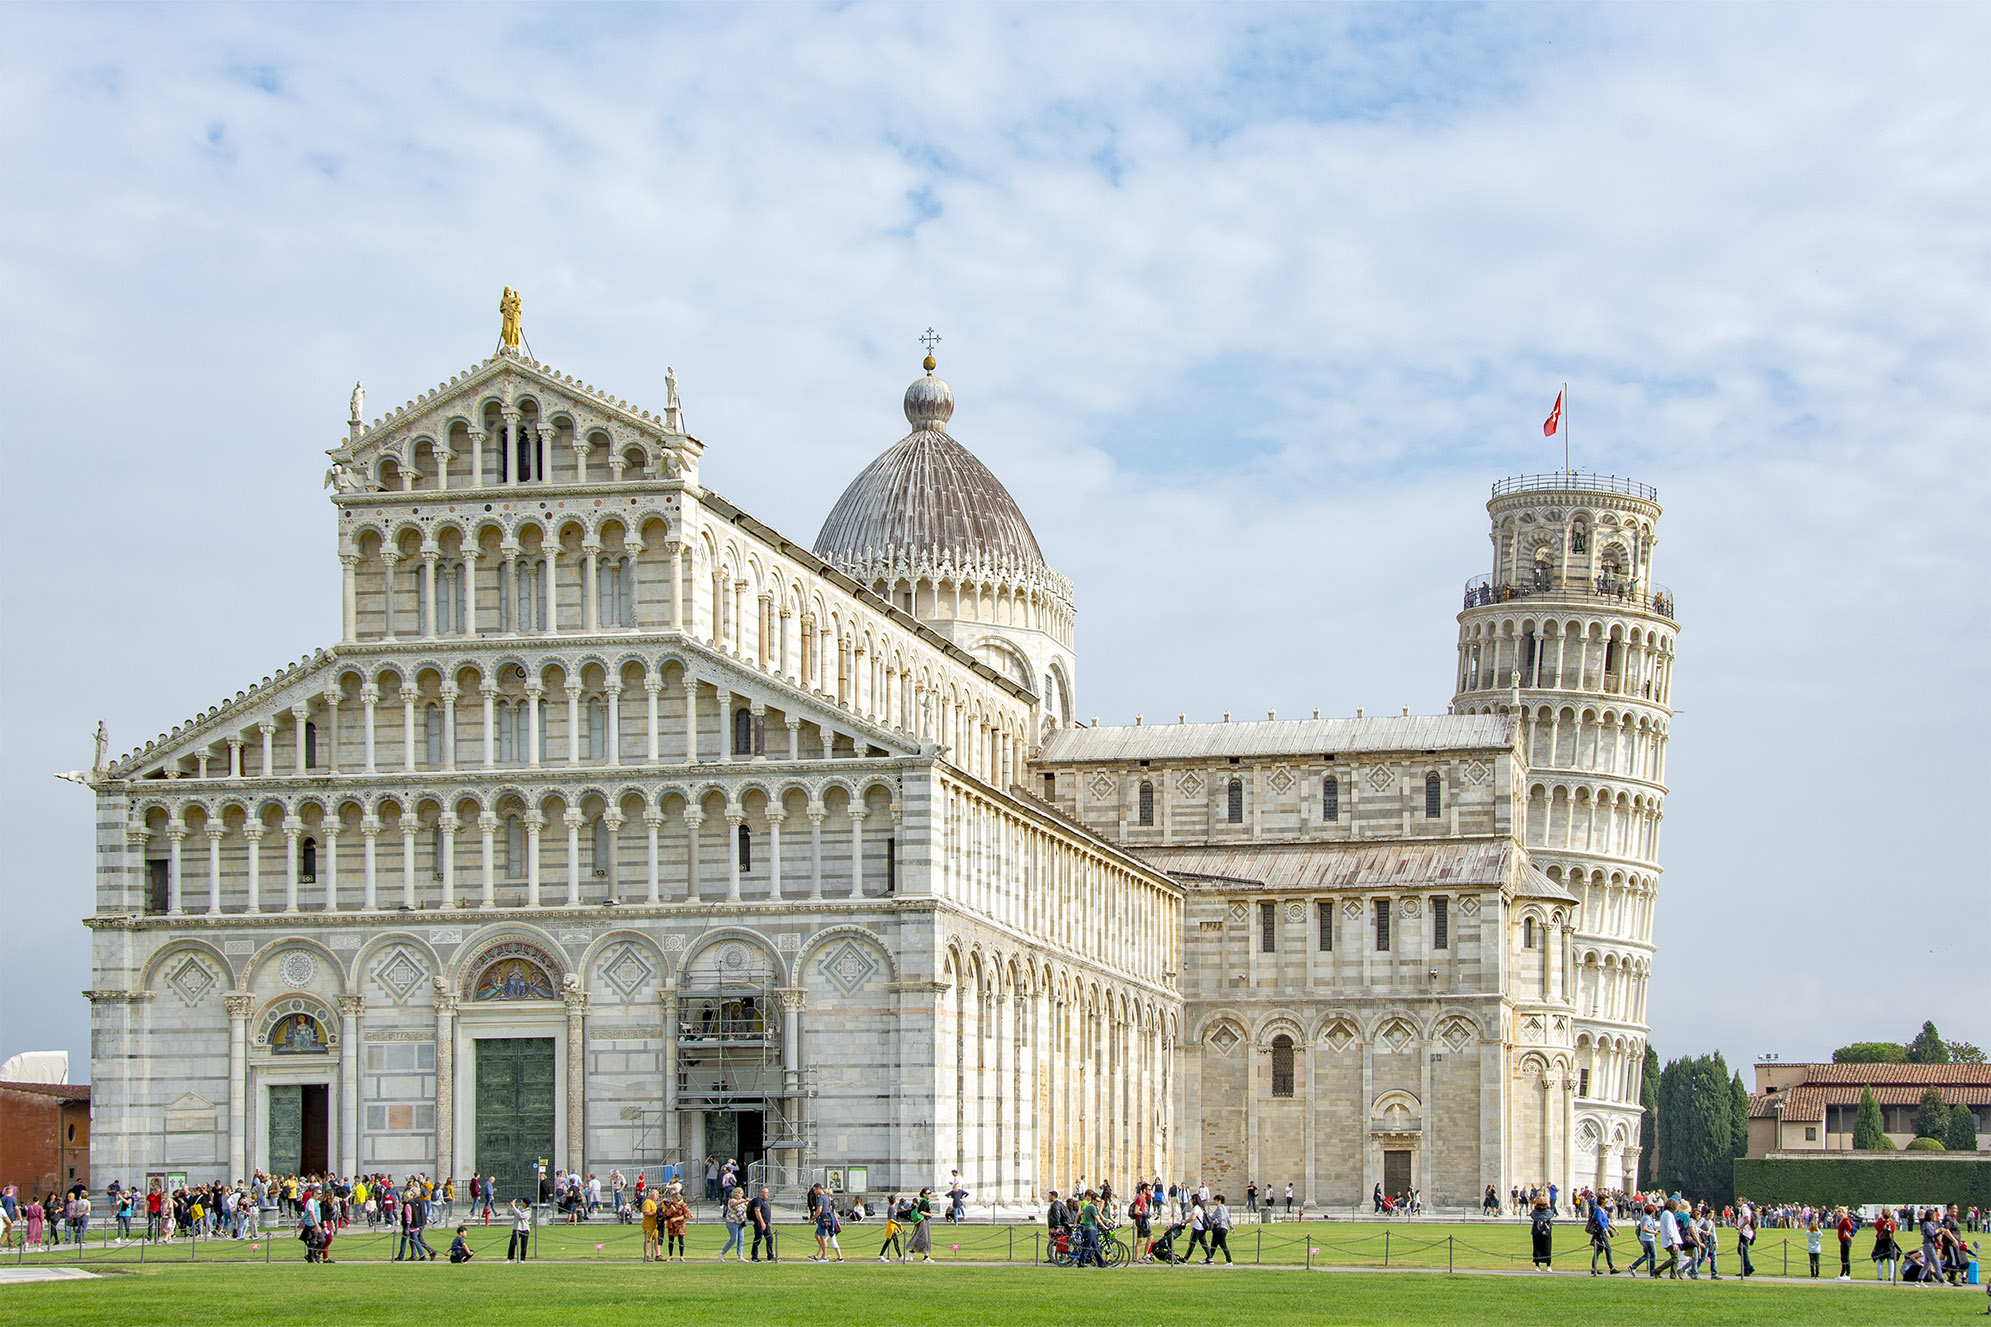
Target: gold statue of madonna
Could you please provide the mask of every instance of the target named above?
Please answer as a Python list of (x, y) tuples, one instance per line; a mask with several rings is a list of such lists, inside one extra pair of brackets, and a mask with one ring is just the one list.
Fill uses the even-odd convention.
[(519, 349), (522, 339), (522, 299), (511, 287), (505, 287), (500, 301), (501, 325), (501, 342), (506, 348)]

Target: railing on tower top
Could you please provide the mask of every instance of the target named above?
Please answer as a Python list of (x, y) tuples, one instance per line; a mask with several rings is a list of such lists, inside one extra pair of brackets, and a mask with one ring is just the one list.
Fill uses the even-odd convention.
[(1623, 579), (1600, 575), (1593, 581), (1580, 578), (1565, 578), (1544, 574), (1527, 583), (1496, 583), (1490, 574), (1474, 577), (1465, 583), (1463, 607), (1467, 609), (1543, 595), (1585, 596), (1611, 600), (1655, 613), (1671, 621), (1676, 621), (1673, 594), (1669, 588), (1655, 584), (1643, 586)]
[(1557, 490), (1603, 492), (1622, 494), (1657, 502), (1657, 487), (1622, 477), (1581, 473), (1557, 472), (1546, 474), (1515, 476), (1495, 482), (1492, 486), (1492, 496), (1496, 497), (1512, 493), (1542, 490)]

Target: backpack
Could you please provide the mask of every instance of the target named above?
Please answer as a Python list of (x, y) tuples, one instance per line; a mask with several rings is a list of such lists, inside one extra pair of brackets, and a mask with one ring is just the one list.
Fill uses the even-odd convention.
[(1592, 1203), (1586, 1223), (1586, 1232), (1594, 1236), (1602, 1233), (1602, 1210), (1597, 1204)]

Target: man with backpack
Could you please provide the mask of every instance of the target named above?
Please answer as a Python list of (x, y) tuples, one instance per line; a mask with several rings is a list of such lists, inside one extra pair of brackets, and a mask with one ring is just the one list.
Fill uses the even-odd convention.
[(1055, 1262), (1058, 1239), (1061, 1233), (1068, 1231), (1072, 1223), (1071, 1211), (1055, 1189), (1048, 1192), (1050, 1201), (1047, 1210), (1047, 1242), (1046, 1247), (1047, 1261)]
[(1595, 1276), (1600, 1274), (1597, 1268), (1598, 1256), (1603, 1256), (1610, 1275), (1619, 1274), (1615, 1265), (1610, 1241), (1612, 1231), (1611, 1220), (1604, 1204), (1593, 1198), (1588, 1204), (1588, 1214), (1586, 1227), (1593, 1249), (1591, 1273)]

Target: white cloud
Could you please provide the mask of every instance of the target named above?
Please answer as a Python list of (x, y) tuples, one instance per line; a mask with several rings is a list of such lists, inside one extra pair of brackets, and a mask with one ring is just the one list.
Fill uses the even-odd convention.
[[(1973, 929), (1934, 922), (1931, 894), (1983, 910), (1965, 810), (1982, 800), (1987, 385), (1988, 109), (1976, 60), (1991, 22), (1978, 10), (764, 9), (685, 12), (470, 10), (16, 10), (0, 94), (0, 143), (12, 187), (1, 264), (10, 406), (1, 429), (13, 512), (0, 534), (7, 746), (4, 965), (58, 991), (82, 984), (90, 820), (84, 798), (45, 775), (83, 762), (100, 712), (125, 747), (332, 637), (337, 573), (317, 479), (355, 376), (387, 407), (489, 352), (500, 285), (521, 286), (539, 355), (652, 408), (674, 363), (718, 489), (805, 540), (851, 474), (902, 430), (896, 402), (928, 322), (940, 326), (961, 436), (1009, 483), (1081, 599), (1081, 711), (1109, 717), (1441, 709), (1449, 694), (1457, 588), (1487, 562), (1480, 506), (1488, 479), (1560, 462), (1535, 425), (1569, 378), (1577, 464), (1657, 482), (1668, 507), (1659, 557), (1684, 621), (1653, 1021), (1661, 1051), (1816, 1053), (1849, 1036), (1903, 1033), (1943, 1008), (1853, 996), (1824, 1005), (1789, 973), (1960, 975)], [(0, 1051), (45, 1034), (84, 1047), (79, 1000), (49, 1023), (0, 1010)]]

